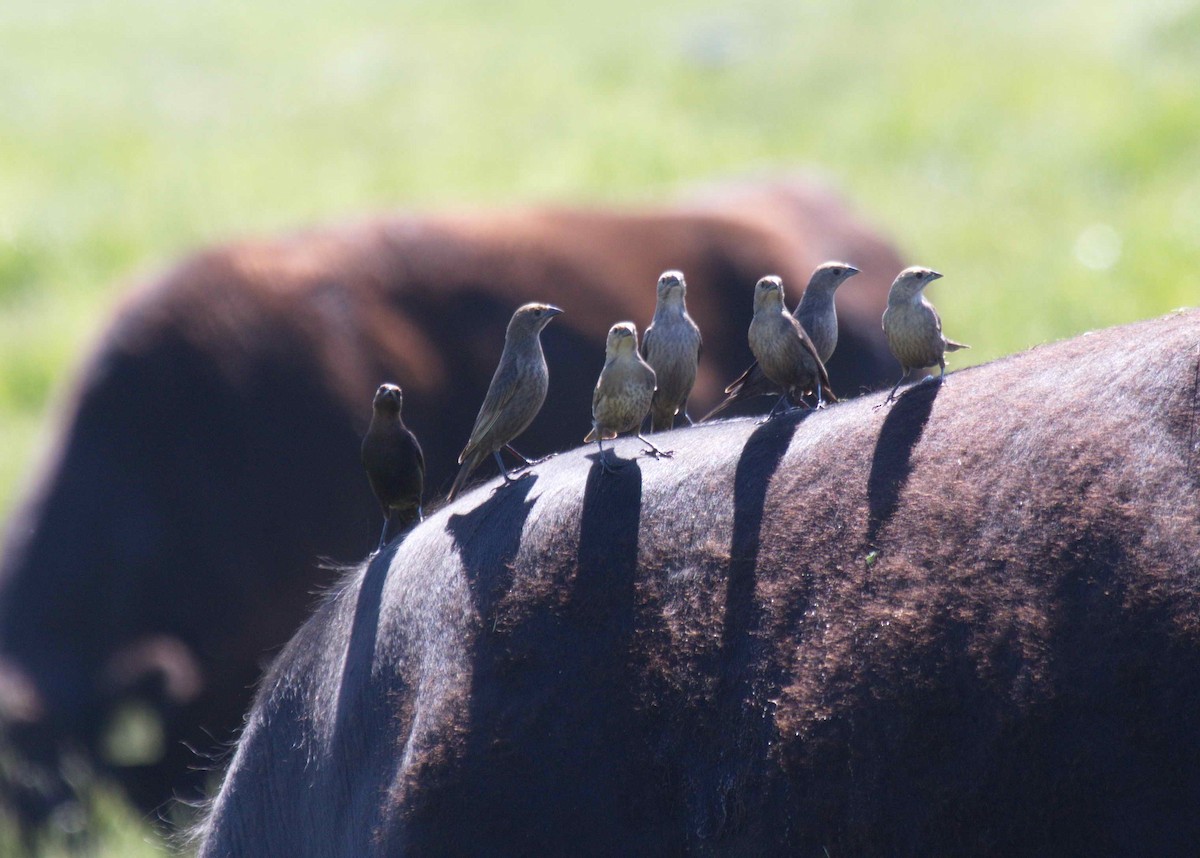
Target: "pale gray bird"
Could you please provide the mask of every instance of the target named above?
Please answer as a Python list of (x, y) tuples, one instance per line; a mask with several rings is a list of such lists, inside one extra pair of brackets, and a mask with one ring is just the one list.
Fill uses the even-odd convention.
[(651, 407), (651, 427), (653, 432), (666, 431), (673, 427), (675, 416), (681, 411), (690, 426), (693, 422), (687, 412), (687, 401), (695, 381), (701, 345), (701, 335), (698, 327), (688, 313), (686, 307), (686, 284), (680, 271), (667, 271), (662, 274), (657, 283), (657, 300), (654, 316), (642, 339), (641, 352), (645, 360), (655, 372), (658, 386)]
[(931, 303), (923, 296), (923, 291), (931, 282), (942, 277), (940, 273), (924, 267), (914, 266), (901, 271), (890, 288), (887, 307), (882, 318), (882, 324), (891, 352), (901, 365), (902, 375), (883, 403), (894, 401), (896, 391), (912, 370), (937, 364), (940, 368), (939, 378), (944, 377), (945, 369), (944, 353), (970, 347), (948, 339), (943, 335), (940, 317)]
[(378, 388), (373, 399), (373, 415), (360, 449), (361, 460), (372, 489), (382, 508), (384, 524), (377, 550), (381, 550), (388, 541), (389, 531), (395, 532), (424, 517), (422, 504), (425, 466), (423, 452), (415, 436), (404, 424), (402, 415), (403, 395), (400, 386), (385, 383)]
[(639, 355), (636, 326), (631, 322), (621, 322), (612, 326), (607, 336), (605, 362), (594, 391), (592, 411), (594, 424), (583, 442), (597, 441), (600, 452), (600, 464), (604, 471), (612, 473), (613, 467), (608, 463), (602, 441), (615, 438), (623, 432), (633, 431), (648, 447), (647, 453), (657, 456), (671, 456), (673, 451), (662, 451), (640, 434), (640, 427), (651, 407), (656, 388), (655, 370)]
[(764, 375), (782, 390), (783, 394), (766, 419), (771, 419), (781, 404), (789, 398), (796, 400), (815, 389), (818, 409), (823, 407), (826, 393), (831, 401), (836, 402), (837, 398), (829, 387), (828, 375), (812, 342), (802, 327), (785, 306), (782, 280), (776, 276), (768, 276), (759, 280), (755, 287), (754, 302), (754, 313), (748, 332), (749, 345)]
[(509, 443), (529, 427), (544, 403), (548, 387), (548, 371), (540, 340), (541, 332), (552, 318), (562, 313), (562, 309), (548, 304), (530, 303), (517, 308), (508, 324), (503, 351), (468, 442), (458, 459), (461, 466), (448, 495), (448, 501), (455, 498), (472, 472), (490, 455), (494, 456), (506, 484), (513, 482), (498, 451), (505, 447), (513, 452)]
[[(794, 315), (809, 336), (823, 364), (828, 362), (836, 348), (838, 329), (835, 301), (836, 290), (844, 281), (857, 274), (859, 270), (845, 263), (835, 261), (822, 264), (815, 269)], [(765, 395), (780, 395), (783, 391), (766, 377), (756, 361), (736, 380), (725, 389), (727, 397), (702, 419), (707, 420), (723, 411), (734, 403)]]

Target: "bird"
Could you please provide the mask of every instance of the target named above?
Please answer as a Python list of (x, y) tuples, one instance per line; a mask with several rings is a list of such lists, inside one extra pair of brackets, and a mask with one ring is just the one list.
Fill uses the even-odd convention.
[(448, 495), (448, 500), (454, 500), (471, 474), (490, 454), (495, 458), (506, 486), (513, 481), (498, 451), (504, 448), (521, 458), (525, 465), (537, 464), (516, 453), (509, 443), (528, 428), (544, 403), (548, 387), (548, 371), (540, 339), (541, 332), (552, 319), (564, 312), (559, 307), (542, 303), (529, 303), (517, 308), (508, 324), (503, 351), (468, 441), (458, 459), (461, 466)]
[(423, 495), (425, 464), (422, 449), (415, 435), (405, 426), (402, 415), (403, 393), (399, 385), (384, 383), (378, 387), (373, 399), (373, 412), (370, 424), (361, 444), (360, 455), (370, 485), (382, 508), (385, 523), (376, 552), (387, 544), (390, 529), (395, 532), (423, 519)]
[[(814, 271), (794, 315), (809, 336), (823, 364), (828, 362), (836, 348), (838, 329), (835, 301), (835, 292), (844, 281), (859, 273), (858, 269), (844, 262), (831, 261), (818, 266)], [(701, 419), (703, 423), (738, 402), (764, 395), (779, 395), (783, 391), (768, 379), (755, 361), (743, 374), (725, 389), (726, 398)]]
[(688, 424), (694, 423), (687, 412), (687, 401), (695, 381), (702, 340), (699, 328), (687, 312), (686, 303), (686, 285), (682, 272), (672, 270), (663, 273), (656, 284), (657, 302), (652, 322), (645, 330), (641, 345), (641, 354), (655, 373), (658, 386), (651, 405), (651, 430), (655, 433), (673, 428), (676, 415), (681, 411)]
[(950, 340), (943, 335), (940, 317), (934, 307), (923, 295), (923, 291), (929, 284), (944, 275), (929, 268), (914, 266), (905, 269), (899, 273), (889, 290), (888, 303), (882, 318), (883, 329), (891, 352), (901, 365), (902, 375), (881, 405), (894, 401), (897, 389), (913, 369), (931, 366), (936, 363), (940, 368), (939, 380), (945, 377), (945, 353), (971, 347), (965, 344)]
[(749, 345), (764, 375), (782, 390), (783, 394), (763, 422), (772, 418), (782, 403), (789, 398), (797, 400), (806, 393), (815, 389), (818, 409), (824, 406), (825, 394), (835, 403), (837, 398), (829, 387), (828, 375), (812, 342), (799, 323), (785, 307), (782, 279), (774, 275), (761, 278), (756, 285), (754, 296), (754, 313), (748, 332)]
[(585, 444), (596, 440), (600, 453), (599, 461), (603, 471), (612, 473), (614, 468), (606, 458), (602, 440), (612, 439), (624, 432), (633, 431), (648, 448), (647, 453), (656, 456), (671, 456), (674, 452), (661, 450), (640, 434), (640, 427), (650, 409), (657, 388), (655, 371), (639, 354), (636, 326), (631, 322), (620, 322), (611, 327), (607, 336), (605, 362), (594, 391), (592, 410), (593, 420), (592, 429), (584, 439)]

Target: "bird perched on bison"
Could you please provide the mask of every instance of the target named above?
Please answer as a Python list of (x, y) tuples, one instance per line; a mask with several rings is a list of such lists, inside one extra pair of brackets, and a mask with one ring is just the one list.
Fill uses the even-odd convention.
[(593, 428), (584, 439), (585, 444), (595, 440), (599, 449), (599, 462), (604, 471), (612, 473), (613, 467), (606, 458), (602, 440), (615, 438), (623, 432), (634, 431), (654, 456), (670, 456), (673, 452), (661, 450), (641, 435), (640, 427), (650, 409), (656, 393), (656, 373), (639, 353), (636, 326), (630, 322), (616, 323), (609, 331), (606, 346), (606, 359), (594, 391), (592, 408)]
[(659, 278), (656, 288), (656, 305), (653, 319), (643, 336), (641, 350), (645, 360), (654, 371), (657, 383), (651, 408), (652, 432), (671, 430), (676, 416), (681, 410), (689, 425), (693, 422), (687, 412), (687, 401), (695, 381), (702, 341), (700, 330), (686, 310), (686, 284), (681, 271), (667, 271)]
[(371, 487), (383, 510), (384, 522), (378, 549), (382, 549), (388, 541), (390, 531), (393, 535), (424, 516), (422, 505), (425, 465), (422, 449), (414, 434), (405, 426), (402, 415), (403, 395), (400, 386), (386, 383), (379, 387), (374, 397), (372, 419), (360, 449), (360, 456)]
[[(794, 316), (808, 335), (822, 363), (827, 364), (835, 352), (838, 336), (838, 323), (835, 300), (836, 289), (846, 280), (859, 273), (858, 269), (845, 263), (835, 261), (822, 264), (812, 274)], [(743, 374), (725, 389), (727, 397), (702, 419), (710, 419), (736, 403), (760, 396), (779, 395), (784, 392), (764, 374), (756, 360)]]
[(927, 268), (916, 266), (901, 271), (889, 289), (888, 302), (882, 318), (882, 327), (893, 355), (901, 365), (902, 374), (884, 402), (894, 401), (896, 391), (912, 370), (935, 365), (940, 367), (939, 379), (945, 375), (945, 353), (971, 347), (946, 338), (943, 334), (941, 320), (936, 310), (922, 292), (928, 285), (944, 275)]
[(766, 276), (757, 282), (754, 298), (754, 313), (748, 332), (749, 345), (764, 375), (784, 392), (768, 416), (769, 420), (789, 397), (794, 401), (815, 389), (818, 409), (823, 407), (826, 393), (832, 402), (839, 401), (829, 386), (828, 375), (822, 362), (806, 332), (786, 308), (782, 280), (776, 276)]
[(505, 483), (513, 482), (500, 455), (500, 449), (506, 449), (520, 458), (526, 467), (532, 463), (513, 449), (510, 442), (526, 430), (540, 411), (545, 400), (549, 382), (549, 375), (540, 337), (547, 324), (563, 310), (549, 304), (531, 303), (516, 309), (509, 323), (500, 359), (469, 439), (458, 459), (461, 466), (447, 497), (452, 501), (463, 487), (473, 471), (490, 455), (494, 457)]

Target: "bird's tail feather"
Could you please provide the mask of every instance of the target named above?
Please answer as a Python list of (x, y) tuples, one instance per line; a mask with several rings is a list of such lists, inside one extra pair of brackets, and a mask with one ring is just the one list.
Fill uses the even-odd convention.
[(465, 459), (458, 472), (447, 496), (447, 502), (454, 500), (461, 490), (472, 473), (479, 466), (486, 454), (481, 454), (479, 450), (475, 450)]
[(731, 405), (739, 400), (736, 394), (731, 394), (701, 418), (698, 422), (705, 422), (721, 413)]

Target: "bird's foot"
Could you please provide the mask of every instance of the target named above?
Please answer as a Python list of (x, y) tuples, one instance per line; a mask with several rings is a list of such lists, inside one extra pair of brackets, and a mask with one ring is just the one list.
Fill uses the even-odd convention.
[(511, 477), (506, 474), (504, 476), (504, 481), (499, 488), (505, 488), (516, 484), (526, 479), (533, 477), (535, 475), (528, 469), (523, 467), (517, 477)]
[(675, 451), (673, 450), (664, 450), (652, 447), (642, 451), (643, 455), (658, 459), (661, 458), (673, 458)]

